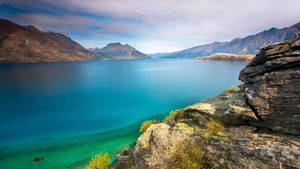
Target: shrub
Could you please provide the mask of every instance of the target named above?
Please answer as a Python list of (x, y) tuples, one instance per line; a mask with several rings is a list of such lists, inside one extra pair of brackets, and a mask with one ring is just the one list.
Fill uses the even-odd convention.
[(202, 145), (198, 143), (192, 142), (184, 146), (184, 148), (179, 148), (176, 152), (173, 158), (169, 164), (168, 168), (171, 169), (197, 169), (195, 168), (199, 169), (210, 168), (208, 164), (206, 159), (204, 159), (204, 153), (202, 150)]
[(165, 120), (164, 118), (163, 122), (167, 122), (171, 120), (177, 121), (185, 118), (184, 111), (183, 109), (177, 109), (179, 110), (171, 111), (169, 116), (165, 117)]
[(184, 114), (184, 110), (183, 109), (179, 109), (175, 111), (174, 116), (174, 120), (177, 121), (185, 118)]
[(214, 134), (219, 131), (224, 130), (224, 127), (222, 123), (217, 120), (211, 119), (206, 125), (207, 129), (206, 127), (206, 132), (211, 133), (209, 134)]
[(236, 89), (235, 86), (232, 85), (232, 86), (227, 89), (223, 91), (223, 94), (227, 94), (235, 92)]
[(128, 148), (124, 148), (121, 153), (122, 156), (126, 156), (129, 155), (129, 151)]
[(160, 121), (154, 120), (152, 121), (147, 121), (143, 122), (143, 123), (139, 130), (142, 134), (143, 133), (153, 124), (157, 124), (161, 122)]
[(108, 169), (109, 161), (109, 156), (107, 152), (105, 154), (101, 154), (101, 153), (96, 155), (96, 156), (92, 158), (87, 167), (87, 169)]

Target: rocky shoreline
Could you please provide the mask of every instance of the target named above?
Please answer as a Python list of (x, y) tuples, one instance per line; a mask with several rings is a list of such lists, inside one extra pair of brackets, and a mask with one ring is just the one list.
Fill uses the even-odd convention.
[(218, 96), (207, 99), (201, 102), (187, 107), (179, 111), (175, 111), (161, 123), (152, 125), (139, 137), (135, 146), (130, 152), (127, 158), (119, 161), (112, 167), (116, 169), (167, 169), (178, 168), (182, 169), (223, 168), (233, 168), (258, 169), (267, 168), (271, 169), (294, 168), (300, 168), (300, 139), (299, 135), (300, 119), (300, 71), (299, 67), (300, 63), (300, 36), (298, 38), (282, 42), (277, 44), (262, 48), (253, 60), (240, 72), (240, 78), (244, 83), (238, 91), (232, 90), (227, 90)]

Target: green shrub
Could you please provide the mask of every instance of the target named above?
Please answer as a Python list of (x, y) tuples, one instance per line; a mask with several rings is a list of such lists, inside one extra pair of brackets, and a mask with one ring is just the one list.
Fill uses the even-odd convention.
[(129, 155), (129, 151), (128, 148), (124, 148), (121, 153), (122, 156), (126, 156)]
[(110, 158), (109, 157), (108, 153), (103, 154), (99, 153), (101, 154), (98, 154), (94, 157), (92, 158), (87, 167), (87, 169), (108, 169), (109, 161)]
[(227, 94), (235, 92), (236, 90), (235, 86), (232, 85), (232, 86), (227, 89), (223, 91), (223, 94)]
[(157, 124), (161, 122), (160, 121), (154, 120), (152, 121), (147, 121), (143, 122), (143, 123), (139, 130), (142, 134), (143, 133), (153, 124)]
[(169, 116), (165, 117), (165, 120), (164, 118), (163, 122), (167, 122), (171, 120), (177, 121), (183, 119), (185, 119), (184, 110), (185, 109), (177, 109), (179, 110), (171, 111)]

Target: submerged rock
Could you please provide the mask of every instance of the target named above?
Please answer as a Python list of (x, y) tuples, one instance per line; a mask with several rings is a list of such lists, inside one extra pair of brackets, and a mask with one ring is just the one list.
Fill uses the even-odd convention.
[(41, 161), (45, 158), (42, 156), (34, 158), (33, 157), (32, 161), (35, 162)]
[(244, 82), (245, 93), (249, 103), (261, 118), (263, 122), (259, 124), (270, 128), (274, 131), (300, 135), (300, 44), (300, 37), (262, 48), (255, 58), (240, 73), (239, 79)]

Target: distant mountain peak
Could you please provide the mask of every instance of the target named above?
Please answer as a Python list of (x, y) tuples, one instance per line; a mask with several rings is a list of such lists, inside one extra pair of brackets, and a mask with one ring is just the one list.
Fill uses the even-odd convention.
[(145, 54), (144, 54), (131, 46), (127, 44), (124, 44), (124, 45), (119, 42), (114, 42), (116, 43), (110, 43), (108, 44), (104, 47), (100, 49), (98, 48), (93, 48), (89, 49), (89, 51), (93, 52), (101, 57), (105, 59), (142, 59), (151, 58)]

